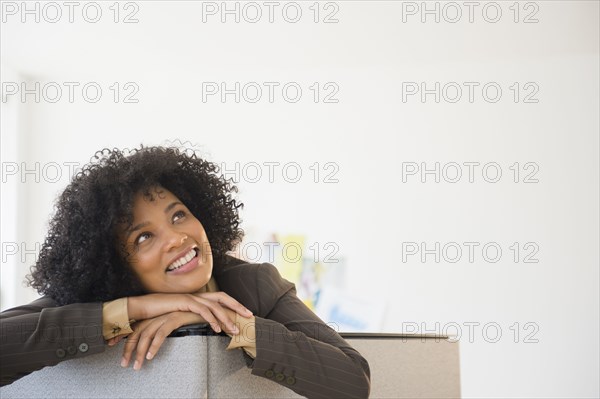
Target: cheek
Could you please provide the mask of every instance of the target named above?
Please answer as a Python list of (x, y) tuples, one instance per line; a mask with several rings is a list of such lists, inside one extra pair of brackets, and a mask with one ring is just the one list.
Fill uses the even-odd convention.
[(150, 252), (139, 252), (131, 257), (129, 264), (136, 274), (141, 278), (150, 273), (156, 271), (157, 257), (152, 255)]
[(147, 254), (138, 254), (132, 258), (129, 264), (140, 283), (145, 290), (150, 293), (158, 290), (163, 277), (157, 265), (157, 262), (152, 260), (156, 258)]

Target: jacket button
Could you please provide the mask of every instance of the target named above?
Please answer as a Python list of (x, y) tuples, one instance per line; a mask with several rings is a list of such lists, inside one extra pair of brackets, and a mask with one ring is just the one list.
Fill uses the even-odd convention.
[(286, 383), (290, 385), (293, 385), (296, 381), (296, 379), (292, 376), (288, 376), (286, 380)]
[(272, 369), (270, 369), (265, 371), (265, 376), (269, 378), (273, 378), (274, 374), (274, 373)]
[(276, 381), (283, 381), (285, 379), (285, 375), (281, 373), (278, 373), (275, 377)]
[(79, 346), (79, 351), (83, 353), (87, 352), (89, 348), (88, 344), (86, 343), (81, 343)]
[(70, 355), (72, 355), (76, 354), (77, 350), (75, 346), (69, 346), (67, 349), (67, 353)]
[(60, 348), (56, 350), (56, 353), (57, 357), (62, 358), (64, 358), (66, 354), (65, 350), (61, 348)]

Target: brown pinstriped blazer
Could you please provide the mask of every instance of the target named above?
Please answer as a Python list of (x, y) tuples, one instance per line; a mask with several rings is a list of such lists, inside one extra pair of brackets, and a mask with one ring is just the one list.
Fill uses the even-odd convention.
[[(370, 391), (370, 369), (366, 360), (330, 327), (321, 320), (297, 298), (294, 285), (281, 277), (276, 268), (269, 263), (251, 264), (229, 256), (224, 264), (214, 264), (213, 275), (220, 289), (235, 298), (254, 313), (255, 321), (257, 357), (253, 359), (241, 351), (247, 359), (254, 375), (269, 378), (301, 395), (311, 398), (367, 398)], [(8, 384), (40, 368), (57, 364), (61, 361), (103, 352), (106, 346), (102, 334), (102, 303), (81, 303), (58, 307), (51, 298), (43, 297), (29, 304), (4, 311), (0, 315), (0, 385)]]

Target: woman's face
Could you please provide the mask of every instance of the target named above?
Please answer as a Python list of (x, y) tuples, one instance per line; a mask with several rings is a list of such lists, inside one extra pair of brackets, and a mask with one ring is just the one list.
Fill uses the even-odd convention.
[(208, 283), (212, 272), (213, 260), (205, 230), (200, 222), (175, 195), (161, 187), (150, 190), (153, 200), (144, 197), (141, 192), (135, 196), (133, 210), (133, 224), (129, 230), (122, 229), (119, 236), (121, 243), (125, 244), (130, 255), (128, 262), (148, 292), (173, 293), (194, 293)]

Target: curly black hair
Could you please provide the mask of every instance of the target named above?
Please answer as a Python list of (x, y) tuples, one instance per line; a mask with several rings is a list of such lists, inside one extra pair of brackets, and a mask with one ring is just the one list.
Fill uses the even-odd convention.
[(48, 233), (36, 263), (27, 279), (29, 285), (55, 300), (60, 306), (72, 303), (106, 301), (126, 296), (140, 295), (145, 293), (141, 283), (127, 263), (127, 256), (116, 243), (116, 230), (125, 222), (129, 228), (133, 222), (133, 204), (135, 195), (158, 186), (165, 188), (179, 198), (202, 224), (209, 240), (214, 261), (218, 262), (244, 238), (237, 209), (244, 205), (232, 197), (232, 192), (239, 192), (231, 179), (226, 179), (219, 174), (220, 170), (216, 164), (197, 157), (195, 151), (188, 148), (166, 147), (142, 147), (137, 150), (104, 149), (95, 153), (90, 162), (80, 170), (55, 203), (55, 213), (50, 222)]

